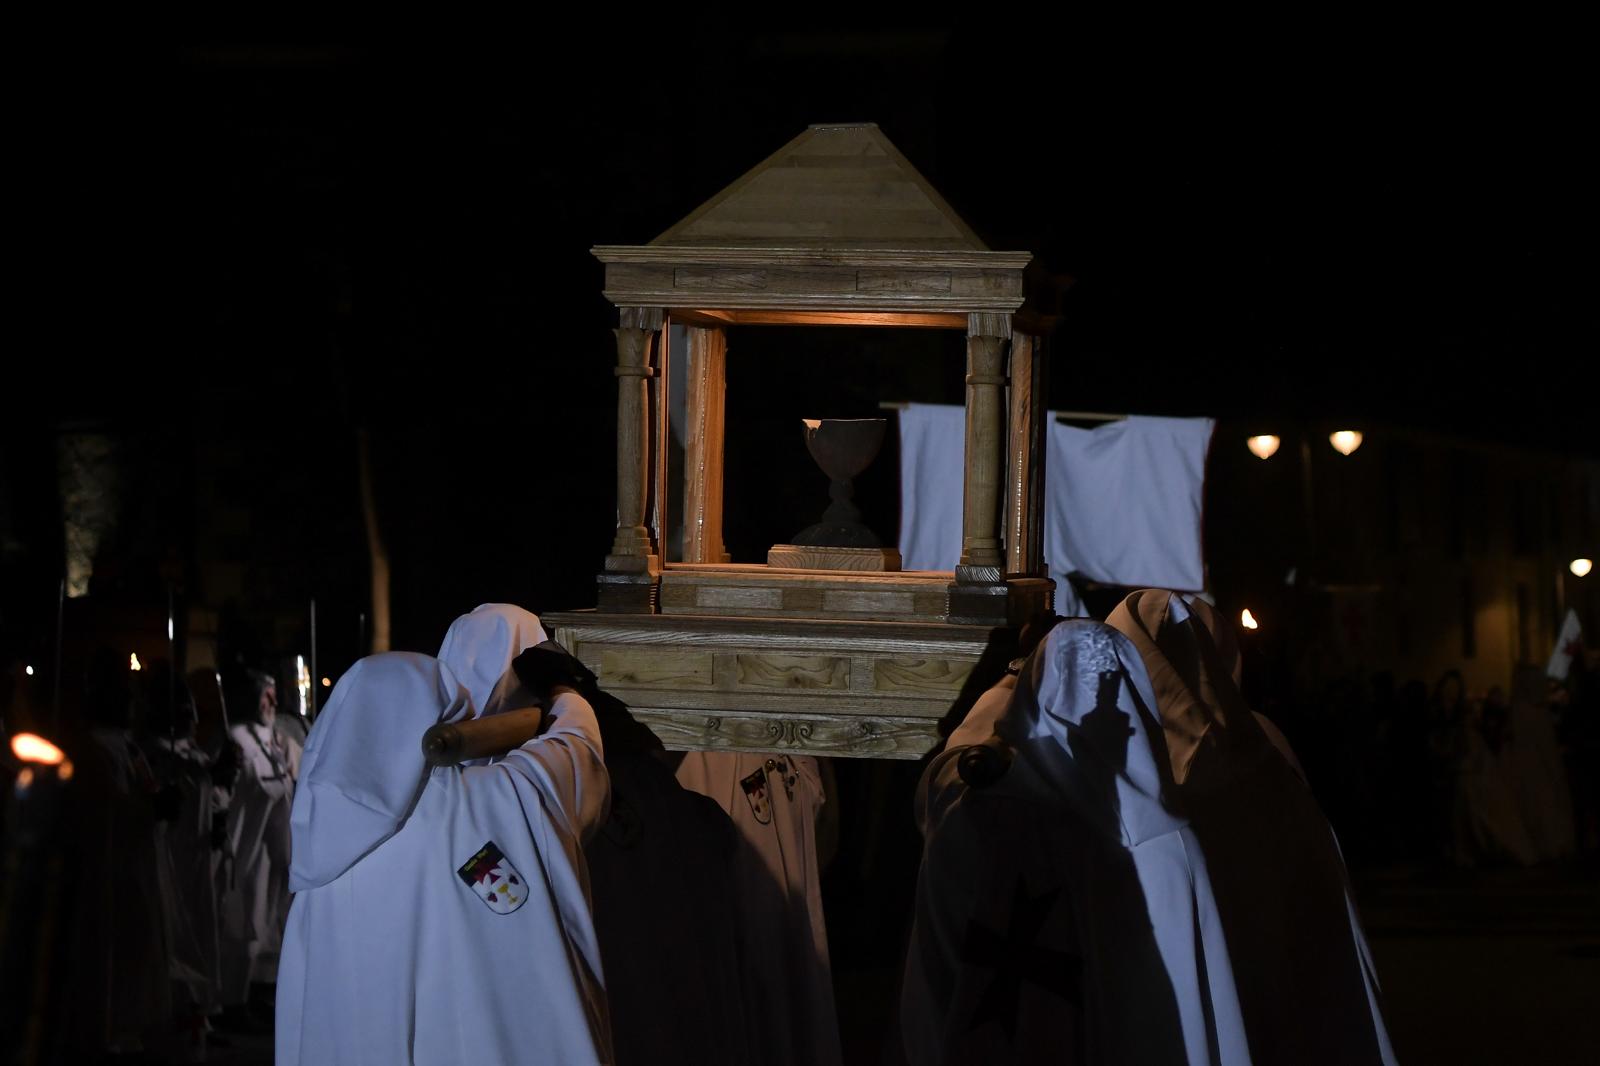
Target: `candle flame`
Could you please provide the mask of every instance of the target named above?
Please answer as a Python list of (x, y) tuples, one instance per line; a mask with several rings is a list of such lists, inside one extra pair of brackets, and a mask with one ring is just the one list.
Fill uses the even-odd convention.
[(1254, 630), (1258, 629), (1258, 624), (1248, 607), (1241, 612), (1241, 624), (1245, 629)]
[(130, 653), (129, 667), (130, 671), (136, 672), (142, 670), (143, 666), (136, 653)]

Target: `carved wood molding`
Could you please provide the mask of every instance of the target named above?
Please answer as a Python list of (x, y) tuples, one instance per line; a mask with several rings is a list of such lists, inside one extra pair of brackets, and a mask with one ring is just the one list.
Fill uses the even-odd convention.
[(860, 248), (843, 250), (809, 247), (706, 245), (596, 245), (590, 252), (603, 263), (676, 264), (749, 266), (754, 265), (813, 265), (858, 268), (964, 269), (1022, 271), (1034, 257), (1028, 252), (951, 249), (916, 250), (891, 248), (876, 249)]
[(989, 630), (977, 626), (922, 623), (889, 623), (784, 619), (724, 618), (654, 615), (631, 619), (583, 611), (543, 613), (541, 621), (584, 643), (651, 646), (772, 649), (815, 654), (828, 651), (931, 657), (978, 658), (988, 643)]
[(936, 721), (820, 715), (810, 716), (788, 715), (775, 716), (729, 713), (688, 716), (677, 710), (633, 707), (634, 717), (651, 728), (669, 750), (734, 750), (758, 752), (796, 751), (823, 756), (916, 759), (939, 743)]

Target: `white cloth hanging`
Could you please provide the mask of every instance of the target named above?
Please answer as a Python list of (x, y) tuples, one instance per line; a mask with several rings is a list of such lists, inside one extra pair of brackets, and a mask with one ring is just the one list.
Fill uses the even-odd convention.
[[(1214, 426), (1213, 420), (1132, 416), (1088, 430), (1050, 421), (1046, 430), (1045, 555), (1056, 589), (1056, 612), (1067, 616), (1082, 613), (1066, 577), (1075, 570), (1105, 585), (1152, 586), (1199, 592), (1205, 585), (1201, 529), (1205, 460)], [(901, 483), (900, 548), (905, 569), (951, 570), (960, 558), (962, 531), (965, 413), (961, 406), (912, 404), (899, 411)]]
[(1050, 419), (1047, 433), (1045, 551), (1052, 577), (1062, 586), (1067, 574), (1077, 571), (1100, 583), (1128, 587), (1151, 587), (1197, 592), (1206, 588), (1201, 533), (1205, 462), (1215, 423), (1209, 418), (1130, 417), (1086, 430)]
[(419, 654), (389, 653), (360, 660), (341, 680), (313, 728), (304, 757), (305, 775), (294, 805), (293, 903), (278, 977), (276, 1051), (279, 1066), (294, 1064), (599, 1063), (611, 1061), (600, 955), (590, 915), (582, 840), (604, 822), (609, 791), (598, 730), (590, 704), (571, 692), (556, 698), (544, 733), (489, 766), (427, 768), (419, 738), (433, 724), (472, 716), (469, 693), (440, 661)]
[(961, 406), (910, 403), (897, 412), (900, 441), (900, 527), (898, 544), (905, 570), (952, 570), (960, 558), (962, 539), (964, 468), (965, 410)]

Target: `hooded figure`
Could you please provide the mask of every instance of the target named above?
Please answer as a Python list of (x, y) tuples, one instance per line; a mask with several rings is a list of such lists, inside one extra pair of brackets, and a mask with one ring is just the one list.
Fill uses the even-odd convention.
[(1260, 1063), (1331, 1064), (1395, 1062), (1379, 1005), (1378, 986), (1370, 952), (1357, 918), (1337, 842), (1279, 731), (1245, 706), (1238, 689), (1240, 657), (1232, 631), (1203, 600), (1186, 600), (1168, 591), (1144, 590), (1130, 594), (1106, 620), (1136, 647), (1149, 675), (1170, 772), (1166, 803), (1186, 814), (1203, 852), (1230, 955), (1251, 1054)]
[(553, 699), (542, 734), (489, 766), (430, 769), (419, 743), (428, 727), (473, 716), (469, 692), (440, 661), (417, 654), (388, 653), (361, 660), (340, 680), (307, 740), (301, 786), (295, 797), (290, 888), (296, 893), (286, 932), (277, 993), (276, 1059), (279, 1064), (596, 1063), (611, 1061), (599, 950), (591, 921), (582, 842), (605, 818), (608, 788), (594, 715), (585, 699), (569, 691)]
[(240, 770), (229, 805), (228, 826), (232, 864), (221, 902), (221, 930), (222, 1000), (225, 1006), (240, 1008), (250, 1000), (253, 986), (272, 982), (276, 977), (276, 964), (288, 904), (289, 814), (294, 793), (296, 760), (276, 727), (276, 681), (268, 674), (249, 670), (245, 691), (249, 696), (229, 734), (240, 751)]
[[(658, 739), (611, 696), (593, 693), (611, 789), (610, 813), (602, 829), (585, 847), (593, 904), (594, 925), (603, 960), (617, 1064), (712, 1066), (748, 1062), (740, 993), (733, 868), (736, 843), (730, 820), (715, 803), (678, 785)], [(468, 688), (481, 715), (507, 710), (504, 694), (518, 684), (512, 663), (522, 652), (548, 639), (536, 616), (510, 604), (488, 604), (455, 619), (438, 656)]]
[[(168, 818), (157, 824), (156, 841), (167, 869), (162, 892), (170, 936), (170, 969), (175, 1007), (189, 1024), (191, 1039), (198, 1039), (198, 1019), (221, 1006), (221, 959), (219, 946), (216, 820), (218, 812), (217, 767), (194, 741), (195, 707), (186, 682), (172, 682), (164, 661), (144, 673), (146, 726), (141, 746), (156, 778), (164, 783)], [(169, 713), (167, 704), (168, 684), (176, 697)]]
[(842, 1061), (833, 993), (816, 846), (816, 820), (825, 799), (817, 760), (812, 756), (716, 752), (688, 752), (677, 768), (677, 780), (686, 788), (712, 799), (730, 816), (737, 831), (738, 849), (735, 862), (744, 1003), (757, 1058), (774, 1066), (831, 1066)]
[(535, 614), (510, 604), (484, 604), (457, 618), (449, 628), (437, 656), (468, 691), (475, 717), (485, 717), (517, 708), (519, 681), (511, 666), (513, 660), (524, 651), (548, 640), (548, 635)]
[[(982, 696), (925, 772), (914, 802), (926, 843), (902, 996), (902, 1037), (912, 1066), (1032, 1063), (1243, 1063), (1249, 1061), (1225, 943), (1197, 840), (1185, 820), (1162, 802), (1167, 760), (1149, 683), (1135, 648), (1123, 636), (1096, 622), (1072, 620), (1060, 623), (1029, 658), (1019, 679), (1008, 678)], [(958, 768), (968, 748), (996, 739), (1014, 754), (1009, 770), (988, 788), (968, 786)]]

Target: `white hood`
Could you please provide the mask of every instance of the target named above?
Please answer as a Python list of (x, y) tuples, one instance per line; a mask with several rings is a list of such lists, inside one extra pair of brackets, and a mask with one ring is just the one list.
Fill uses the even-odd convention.
[(1170, 777), (1154, 693), (1138, 650), (1126, 636), (1097, 621), (1072, 619), (1059, 623), (1030, 658), (994, 728), (1016, 751), (1013, 768), (994, 788), (1066, 803), (1097, 829), (1131, 846), (1182, 827), (1186, 821), (1165, 806), (1163, 783)]
[(516, 709), (527, 702), (513, 698), (519, 683), (510, 665), (521, 652), (549, 638), (536, 615), (511, 604), (484, 604), (457, 618), (450, 627), (439, 650), (438, 657), (468, 689), (477, 716), (481, 717)]
[(428, 769), (421, 747), (422, 736), (433, 724), (471, 717), (473, 705), (467, 691), (442, 662), (416, 653), (386, 653), (359, 660), (341, 679), (314, 724), (303, 753), (301, 776), (293, 801), (290, 891), (298, 892), (330, 882), (395, 833), (403, 825), (427, 779)]

